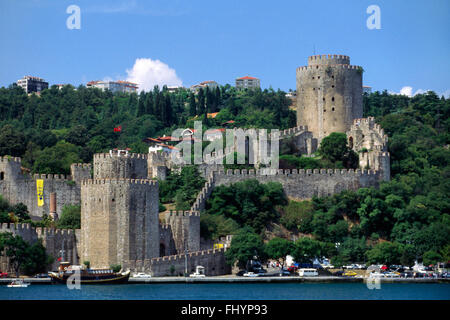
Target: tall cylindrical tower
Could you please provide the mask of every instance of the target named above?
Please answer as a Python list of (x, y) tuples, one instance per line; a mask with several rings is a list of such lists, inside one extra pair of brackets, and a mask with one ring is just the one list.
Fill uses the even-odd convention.
[(354, 118), (361, 118), (363, 114), (362, 68), (358, 66), (354, 66), (350, 65), (350, 57), (342, 55), (317, 55), (308, 57), (308, 66), (299, 67), (296, 72), (297, 90), (297, 125), (308, 126), (308, 130), (312, 132), (314, 137), (320, 142), (323, 138), (333, 132), (345, 132), (349, 130)]

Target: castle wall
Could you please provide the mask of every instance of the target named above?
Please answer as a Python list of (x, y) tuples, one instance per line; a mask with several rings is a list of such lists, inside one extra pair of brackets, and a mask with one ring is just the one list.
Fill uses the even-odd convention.
[(94, 154), (94, 168), (93, 179), (111, 179), (115, 178), (136, 179), (147, 179), (149, 175), (148, 164), (148, 154), (139, 154), (131, 153), (126, 155), (114, 153), (101, 153), (97, 154)]
[[(190, 253), (186, 256), (183, 254), (161, 257), (152, 259), (133, 261), (133, 260), (124, 262), (124, 267), (134, 272), (145, 272), (150, 274), (155, 277), (170, 276), (172, 275), (177, 276), (184, 275), (185, 271), (185, 262), (187, 257), (187, 269), (188, 273), (194, 273), (196, 266), (201, 266), (205, 267), (205, 274), (208, 276), (214, 276), (227, 274), (231, 274), (231, 268), (225, 263), (224, 249), (219, 249), (217, 250), (212, 250), (198, 251)], [(173, 273), (170, 272), (172, 265), (174, 269)]]
[[(380, 172), (371, 170), (349, 169), (322, 169), (306, 170), (302, 169), (284, 170), (244, 170), (236, 170), (231, 170), (214, 172), (209, 178), (204, 187), (199, 194), (191, 209), (200, 211), (205, 209), (206, 202), (215, 187), (222, 185), (228, 185), (248, 179), (257, 179), (260, 183), (275, 182), (279, 182), (283, 187), (285, 193), (290, 199), (299, 201), (309, 199), (315, 196), (319, 197), (328, 196), (346, 190), (355, 190), (365, 187), (378, 187), (381, 179)], [(274, 174), (266, 174), (270, 172)]]
[(334, 132), (345, 132), (349, 130), (354, 118), (361, 118), (363, 113), (362, 94), (362, 76), (361, 67), (350, 65), (350, 59), (348, 56), (336, 55), (317, 55), (308, 58), (308, 66), (301, 67), (297, 68), (297, 124), (307, 126), (319, 143), (326, 136)]
[[(53, 257), (56, 260), (49, 266), (49, 270), (56, 270), (59, 263), (56, 259), (60, 257), (73, 264), (77, 264), (79, 263), (78, 259), (77, 248), (78, 243), (76, 235), (76, 231), (69, 229), (39, 228), (34, 228), (29, 224), (17, 224), (9, 223), (11, 224), (4, 223), (0, 225), (0, 232), (6, 232), (21, 236), (25, 241), (31, 244), (35, 243), (38, 239), (42, 239), (43, 245), (46, 249), (47, 254)], [(5, 271), (9, 273), (14, 272), (9, 264), (9, 258), (4, 255), (0, 257), (0, 270)]]
[(159, 231), (158, 210), (158, 182), (142, 179), (95, 179), (93, 180), (83, 180), (81, 188), (81, 221), (82, 253), (83, 260), (89, 260), (93, 267), (108, 267), (112, 264), (119, 264), (123, 261), (128, 260), (146, 259), (159, 256)]
[(159, 226), (160, 242), (160, 247), (159, 256), (161, 257), (163, 256), (174, 255), (177, 253), (174, 239), (171, 226), (167, 224), (160, 224)]
[(165, 223), (171, 226), (172, 236), (174, 240), (176, 252), (179, 254), (184, 253), (186, 249), (191, 252), (200, 250), (200, 213), (196, 211), (169, 211), (164, 214)]
[(367, 117), (369, 118), (355, 119), (347, 134), (348, 142), (352, 149), (359, 154), (359, 166), (363, 168), (376, 170), (381, 172), (382, 177), (384, 181), (390, 181), (390, 155), (388, 151), (388, 137), (384, 132), (380, 125), (376, 123), (374, 117)]
[[(80, 200), (80, 187), (73, 181), (71, 176), (60, 175), (56, 174), (34, 174), (33, 176), (26, 174), (22, 174), (21, 167), (21, 158), (10, 158), (5, 156), (0, 158), (0, 194), (12, 204), (22, 203), (27, 206), (30, 216), (35, 219), (42, 217), (43, 213), (48, 214), (50, 209), (50, 194), (56, 192), (57, 214), (61, 217), (62, 208), (66, 205), (72, 204), (73, 205), (79, 204)], [(44, 206), (38, 207), (36, 183), (36, 179), (44, 179), (44, 185), (43, 196), (44, 198)]]

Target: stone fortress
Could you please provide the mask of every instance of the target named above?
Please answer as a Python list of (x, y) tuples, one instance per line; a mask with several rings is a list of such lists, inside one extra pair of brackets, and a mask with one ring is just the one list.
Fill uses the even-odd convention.
[[(204, 266), (207, 275), (229, 274), (231, 268), (225, 264), (224, 249), (215, 250), (200, 240), (200, 212), (205, 209), (205, 204), (215, 186), (226, 185), (247, 179), (256, 179), (261, 182), (275, 181), (281, 183), (286, 194), (290, 199), (301, 200), (330, 195), (346, 190), (356, 190), (362, 187), (379, 186), (379, 182), (390, 180), (390, 156), (387, 150), (388, 138), (372, 118), (362, 118), (362, 68), (350, 65), (350, 57), (341, 55), (323, 55), (308, 57), (308, 66), (297, 68), (297, 126), (280, 132), (280, 144), (287, 138), (294, 142), (300, 154), (309, 155), (314, 153), (323, 138), (333, 132), (345, 132), (352, 149), (359, 154), (360, 169), (275, 170), (270, 172), (264, 169), (224, 171), (222, 166), (203, 164), (199, 167), (200, 174), (208, 180), (189, 211), (180, 212), (170, 211), (159, 213), (159, 189), (157, 179), (164, 180), (168, 169), (176, 168), (169, 154), (155, 152), (139, 154), (117, 151), (94, 155), (93, 164), (71, 164), (71, 176), (55, 175), (28, 175), (23, 171), (20, 158), (4, 157), (0, 159), (0, 194), (12, 204), (22, 202), (27, 206), (32, 218), (37, 219), (45, 213), (57, 217), (65, 204), (76, 204), (81, 206), (81, 230), (61, 230), (33, 228), (26, 224), (2, 224), (0, 232), (11, 232), (21, 235), (28, 241), (35, 241), (40, 237), (52, 257), (62, 257), (72, 263), (90, 262), (92, 267), (101, 268), (116, 264), (136, 272), (147, 272), (154, 276), (177, 275), (184, 274), (186, 261), (189, 273), (194, 271), (196, 265)], [(44, 180), (43, 194), (44, 206), (38, 207), (35, 181), (39, 179)], [(3, 256), (0, 260), (0, 268), (7, 271), (8, 261)]]

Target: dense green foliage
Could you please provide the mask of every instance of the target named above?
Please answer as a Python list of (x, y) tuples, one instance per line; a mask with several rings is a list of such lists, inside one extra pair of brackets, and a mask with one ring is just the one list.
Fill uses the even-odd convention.
[[(303, 156), (296, 156), (297, 152), (295, 148), (291, 148), (281, 147), (281, 154), (279, 158), (279, 165), (281, 169), (319, 169), (323, 168), (354, 169), (358, 168), (359, 164), (358, 154), (356, 153), (349, 147), (345, 133), (338, 133), (334, 132), (322, 140), (317, 153), (320, 156), (314, 158)], [(282, 146), (286, 143), (283, 141)]]
[[(333, 164), (337, 167), (342, 166), (345, 168), (357, 168), (359, 163), (358, 156), (348, 145), (347, 138), (345, 133), (341, 133), (333, 132), (328, 136), (322, 139), (318, 152), (322, 157), (322, 159), (328, 162), (328, 163)], [(329, 166), (325, 166), (328, 168)]]
[(195, 200), (197, 195), (204, 185), (205, 181), (199, 174), (196, 166), (192, 165), (193, 166), (185, 166), (178, 172), (171, 170), (164, 181), (159, 181), (160, 199), (161, 203), (176, 203), (176, 210), (189, 210)]
[[(287, 128), (295, 125), (295, 113), (287, 108), (290, 103), (281, 90), (238, 90), (228, 85), (212, 90), (201, 91), (196, 95), (182, 88), (176, 92), (168, 92), (166, 87), (161, 88), (156, 87), (151, 91), (138, 94), (113, 93), (93, 88), (65, 86), (60, 90), (55, 86), (42, 91), (40, 96), (33, 94), (29, 96), (19, 87), (14, 84), (7, 88), (0, 88), (0, 156), (7, 155), (22, 157), (24, 166), (30, 168), (33, 172), (46, 173), (69, 173), (69, 165), (74, 162), (91, 162), (93, 153), (106, 152), (113, 148), (130, 148), (134, 152), (147, 152), (147, 146), (142, 140), (146, 138), (164, 134), (170, 135), (175, 128), (193, 127), (193, 120), (202, 120), (205, 127), (221, 127), (225, 121), (234, 120), (236, 126), (245, 127), (278, 128)], [(219, 112), (215, 118), (206, 117), (206, 113)], [(123, 129), (119, 132), (113, 131), (118, 125)]]
[(10, 205), (8, 201), (7, 202), (0, 193), (0, 223), (20, 222), (24, 222), (30, 219), (27, 208), (24, 204), (20, 203), (15, 205)]
[(264, 244), (260, 236), (254, 233), (250, 227), (244, 227), (232, 238), (231, 245), (229, 249), (225, 253), (226, 260), (228, 264), (233, 265), (236, 263), (241, 268), (245, 268), (247, 261), (253, 259), (255, 256), (262, 260), (266, 259), (265, 258), (265, 249)]
[[(376, 93), (364, 97), (365, 116), (375, 116), (389, 137), (389, 150), (391, 154), (391, 181), (382, 183), (379, 189), (373, 188), (362, 188), (355, 192), (347, 191), (331, 196), (299, 202), (289, 201), (288, 205), (278, 208), (280, 215), (279, 222), (291, 231), (312, 235), (314, 239), (302, 238), (295, 243), (295, 248), (290, 252), (300, 261), (310, 261), (315, 257), (327, 256), (332, 258), (332, 263), (338, 266), (353, 262), (379, 263), (412, 265), (415, 259), (423, 260), (425, 264), (434, 263), (441, 259), (448, 260), (450, 244), (450, 181), (449, 121), (450, 100), (438, 97), (432, 92), (412, 97)], [(321, 145), (321, 157), (336, 163), (343, 160), (341, 156), (348, 151), (345, 136), (333, 135), (328, 146)], [(290, 155), (284, 155), (279, 158), (295, 168), (318, 168), (322, 159), (310, 158), (300, 158)], [(233, 193), (220, 195), (221, 199), (213, 200), (218, 203), (216, 213), (224, 212), (227, 204), (232, 203)], [(278, 255), (273, 253), (268, 256), (276, 259)], [(277, 223), (277, 217), (270, 221)]]
[(17, 276), (21, 273), (28, 275), (33, 275), (37, 273), (46, 272), (47, 266), (53, 262), (53, 258), (47, 255), (44, 247), (40, 238), (36, 243), (30, 244), (22, 239), (19, 235), (14, 235), (10, 233), (0, 233), (0, 255), (5, 254), (9, 259), (11, 265), (15, 271)]
[(213, 215), (221, 215), (226, 218), (230, 218), (237, 222), (240, 226), (251, 226), (257, 233), (262, 232), (269, 222), (278, 220), (279, 216), (278, 212), (275, 210), (275, 206), (287, 204), (286, 197), (280, 183), (269, 182), (263, 185), (256, 180), (250, 179), (227, 186), (220, 186), (215, 188), (207, 202), (206, 207), (206, 213)]
[(55, 225), (59, 228), (81, 229), (81, 206), (79, 205), (65, 205), (62, 210), (62, 211), (61, 215)]

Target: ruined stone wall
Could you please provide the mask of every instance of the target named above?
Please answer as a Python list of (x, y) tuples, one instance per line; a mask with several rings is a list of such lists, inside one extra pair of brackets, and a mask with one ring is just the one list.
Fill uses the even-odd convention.
[[(225, 252), (222, 248), (215, 250), (210, 250), (191, 252), (186, 256), (182, 254), (151, 259), (134, 261), (136, 260), (127, 261), (123, 264), (124, 269), (129, 269), (133, 272), (143, 272), (150, 273), (153, 277), (170, 276), (172, 275), (177, 276), (184, 275), (185, 271), (185, 262), (187, 258), (187, 270), (189, 274), (195, 272), (196, 265), (205, 267), (205, 274), (208, 276), (213, 276), (229, 274), (231, 273), (231, 268), (225, 263)], [(173, 273), (170, 272), (172, 265), (174, 269)]]
[(123, 261), (128, 260), (146, 259), (159, 256), (159, 222), (158, 217), (159, 205), (158, 185), (157, 181), (142, 179), (95, 179), (91, 180), (83, 180), (81, 188), (81, 230), (82, 248), (81, 253), (82, 259), (90, 261), (93, 267), (108, 267), (112, 264), (119, 264)]
[(369, 117), (367, 118), (355, 119), (350, 129), (347, 133), (348, 143), (353, 150), (359, 154), (359, 166), (362, 168), (380, 171), (384, 181), (390, 181), (390, 155), (388, 151), (388, 137), (384, 132), (380, 125), (376, 123), (374, 117)]
[(349, 130), (354, 118), (361, 118), (363, 114), (362, 93), (362, 67), (350, 65), (350, 57), (341, 55), (317, 55), (308, 57), (308, 66), (301, 67), (297, 68), (297, 124), (307, 126), (319, 143), (326, 136), (333, 132), (345, 132)]

